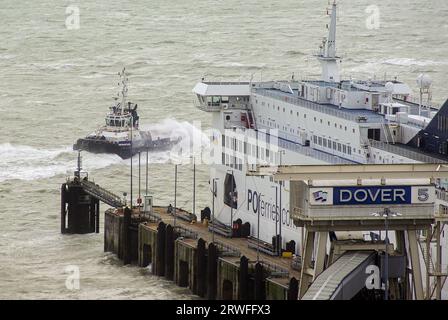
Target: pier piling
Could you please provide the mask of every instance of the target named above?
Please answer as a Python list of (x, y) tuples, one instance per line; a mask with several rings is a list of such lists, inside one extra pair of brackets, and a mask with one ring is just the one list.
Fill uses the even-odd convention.
[(210, 243), (208, 247), (207, 272), (207, 299), (211, 300), (215, 300), (216, 299), (217, 287), (216, 278), (217, 280), (217, 264), (218, 254), (216, 246), (214, 243)]
[(177, 237), (173, 228), (169, 223), (166, 227), (165, 236), (165, 277), (169, 280), (173, 280), (174, 274), (174, 242)]
[(165, 251), (166, 229), (166, 225), (164, 222), (160, 222), (157, 229), (157, 247), (156, 262), (154, 270), (154, 274), (158, 276), (164, 276), (165, 274)]
[(206, 292), (206, 281), (207, 283), (206, 275), (207, 265), (206, 244), (204, 239), (200, 238), (197, 242), (197, 254), (196, 258), (197, 268), (197, 292), (195, 292), (198, 296), (203, 297), (205, 296)]

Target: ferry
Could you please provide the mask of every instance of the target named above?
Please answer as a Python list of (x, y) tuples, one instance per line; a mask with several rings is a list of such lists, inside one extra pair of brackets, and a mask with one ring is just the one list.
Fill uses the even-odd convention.
[[(421, 74), (417, 80), (417, 98), (413, 98), (411, 86), (396, 79), (369, 79), (361, 80), (341, 78), (339, 67), (342, 58), (337, 55), (336, 38), (337, 3), (331, 7), (328, 37), (320, 44), (316, 59), (321, 63), (322, 71), (320, 79), (297, 79), (293, 76), (289, 79), (279, 81), (215, 82), (202, 79), (192, 90), (195, 96), (195, 107), (212, 115), (212, 127), (218, 132), (211, 137), (215, 146), (222, 146), (222, 152), (214, 155), (215, 160), (210, 169), (210, 183), (213, 189), (214, 215), (217, 222), (230, 228), (236, 219), (251, 225), (251, 235), (267, 243), (280, 242), (283, 249), (295, 242), (294, 251), (298, 256), (302, 250), (303, 237), (301, 228), (295, 226), (290, 213), (289, 198), (290, 186), (287, 181), (275, 181), (270, 177), (250, 176), (246, 175), (254, 164), (290, 165), (303, 164), (385, 164), (408, 163), (448, 163), (448, 101), (442, 106), (437, 106), (431, 99), (431, 78), (427, 75)], [(447, 181), (437, 181), (437, 209), (448, 213)], [(443, 232), (442, 245), (447, 246), (447, 233)]]

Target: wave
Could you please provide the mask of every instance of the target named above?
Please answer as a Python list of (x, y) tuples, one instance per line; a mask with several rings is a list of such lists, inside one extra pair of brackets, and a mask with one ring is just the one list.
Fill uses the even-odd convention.
[[(11, 180), (25, 180), (25, 181), (49, 178), (58, 175), (67, 174), (71, 175), (76, 166), (77, 152), (73, 151), (71, 146), (58, 148), (46, 149), (23, 145), (17, 145), (9, 143), (0, 144), (0, 182)], [(200, 150), (209, 146), (209, 138), (193, 123), (176, 121), (175, 119), (166, 119), (159, 123), (141, 126), (141, 130), (149, 130), (153, 136), (177, 138), (181, 138), (176, 147), (171, 150), (150, 153), (149, 163), (170, 163), (174, 159), (178, 162), (179, 156), (184, 163), (195, 151)], [(97, 154), (86, 152), (82, 152), (82, 164), (83, 170), (90, 172), (93, 170), (103, 169), (112, 165), (130, 165), (130, 161), (124, 160), (116, 154)], [(138, 163), (138, 157), (134, 157), (133, 161), (134, 165)], [(144, 154), (142, 160), (146, 160)]]
[(402, 66), (430, 66), (435, 65), (446, 64), (446, 62), (440, 62), (429, 60), (424, 60), (422, 61), (410, 58), (393, 58), (391, 59), (386, 59), (381, 61), (381, 64), (393, 65)]
[[(11, 180), (23, 180), (27, 181), (48, 178), (58, 175), (70, 173), (75, 169), (77, 153), (73, 151), (71, 147), (66, 147), (51, 149), (44, 149), (23, 145), (15, 145), (8, 143), (4, 143), (0, 145), (0, 182)], [(95, 154), (85, 153), (83, 156), (83, 169), (88, 170), (100, 169), (120, 162), (121, 158), (115, 155), (105, 154)]]

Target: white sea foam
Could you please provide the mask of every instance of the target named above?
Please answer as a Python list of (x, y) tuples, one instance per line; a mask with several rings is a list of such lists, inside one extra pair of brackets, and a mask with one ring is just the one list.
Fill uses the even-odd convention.
[[(62, 174), (71, 174), (75, 168), (76, 164), (77, 153), (70, 147), (66, 147), (47, 149), (21, 145), (16, 145), (8, 143), (0, 144), (0, 182), (10, 180), (32, 180), (48, 178)], [(182, 155), (188, 157), (192, 149), (193, 139), (196, 139), (197, 146), (207, 146), (209, 141), (205, 134), (192, 124), (185, 122), (179, 122), (173, 119), (166, 119), (160, 123), (146, 126), (142, 126), (142, 129), (150, 130), (154, 136), (169, 137), (182, 137), (177, 147), (183, 149)], [(121, 159), (118, 155), (112, 154), (95, 154), (87, 152), (82, 152), (82, 165), (84, 170), (89, 171), (105, 168), (113, 164), (130, 165), (130, 161)], [(149, 159), (149, 163), (170, 163), (172, 156), (171, 150), (157, 152), (150, 152)], [(134, 157), (133, 161), (134, 165), (138, 163), (138, 157)], [(142, 161), (146, 160), (144, 154)]]
[[(70, 147), (50, 149), (37, 148), (29, 146), (19, 145), (15, 145), (8, 143), (0, 144), (0, 182), (8, 180), (33, 180), (47, 178), (57, 175), (72, 172), (76, 164), (76, 152), (72, 151)], [(83, 156), (83, 168), (86, 170), (100, 169), (121, 161), (121, 158), (115, 155), (105, 154), (95, 154), (85, 153)]]

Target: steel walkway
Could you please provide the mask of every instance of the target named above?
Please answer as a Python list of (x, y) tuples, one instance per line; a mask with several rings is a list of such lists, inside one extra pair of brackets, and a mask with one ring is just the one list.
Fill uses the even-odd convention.
[(119, 207), (123, 207), (124, 205), (121, 200), (120, 197), (92, 182), (87, 180), (81, 180), (81, 185), (86, 193), (111, 206), (116, 208)]
[(302, 300), (348, 300), (352, 298), (365, 286), (365, 282), (368, 275), (366, 271), (367, 266), (375, 264), (376, 253), (372, 251), (349, 251), (344, 254), (336, 261), (319, 275), (309, 288), (302, 298)]

